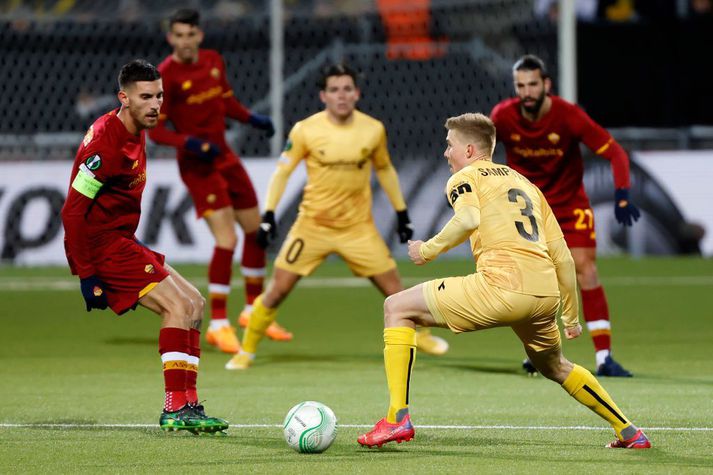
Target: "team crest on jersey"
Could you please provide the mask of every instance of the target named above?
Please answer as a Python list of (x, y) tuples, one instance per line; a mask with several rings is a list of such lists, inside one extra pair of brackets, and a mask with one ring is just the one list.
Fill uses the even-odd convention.
[(512, 141), (518, 142), (522, 139), (521, 138), (520, 134), (514, 133), (512, 133), (510, 137)]
[(288, 139), (285, 144), (283, 151), (285, 151), (286, 152), (291, 150), (293, 146), (292, 140)]
[(145, 273), (152, 274), (156, 273), (155, 272), (155, 269), (153, 265), (151, 264), (147, 264), (145, 267)]
[(89, 170), (95, 171), (101, 167), (101, 157), (98, 155), (93, 155), (85, 160), (85, 164)]
[(192, 86), (192, 82), (191, 80), (187, 80), (182, 83), (181, 87), (183, 91), (190, 89)]
[(550, 133), (547, 137), (549, 141), (553, 144), (557, 144), (559, 142), (560, 138), (560, 136), (556, 133), (552, 132), (554, 133)]
[(86, 133), (84, 138), (83, 139), (83, 144), (85, 147), (90, 143), (93, 138), (94, 133), (93, 126), (94, 125), (90, 126)]
[(220, 76), (220, 70), (216, 67), (215, 67), (211, 69), (210, 73), (211, 75), (214, 79), (218, 79)]
[(209, 204), (213, 204), (216, 200), (216, 198), (217, 198), (215, 194), (209, 194), (208, 196), (207, 194), (206, 200)]

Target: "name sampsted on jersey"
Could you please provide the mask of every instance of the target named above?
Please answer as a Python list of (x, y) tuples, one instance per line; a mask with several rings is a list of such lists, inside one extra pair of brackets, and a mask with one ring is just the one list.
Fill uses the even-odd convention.
[(200, 104), (207, 101), (212, 99), (221, 95), (223, 90), (221, 86), (214, 86), (214, 87), (198, 93), (190, 95), (186, 100), (186, 104)]
[(560, 157), (564, 156), (564, 151), (559, 148), (537, 148), (537, 149), (518, 147), (514, 147), (513, 152), (523, 157), (528, 157), (526, 158), (535, 157)]
[(494, 168), (479, 168), (477, 169), (481, 176), (509, 176), (511, 169), (504, 167), (496, 167)]

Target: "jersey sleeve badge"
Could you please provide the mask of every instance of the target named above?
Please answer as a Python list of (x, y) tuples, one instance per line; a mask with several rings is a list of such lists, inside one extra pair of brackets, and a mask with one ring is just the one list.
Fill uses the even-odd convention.
[(85, 160), (85, 164), (88, 169), (92, 171), (94, 171), (100, 168), (102, 164), (102, 162), (101, 158), (98, 154), (90, 157)]
[(92, 141), (94, 133), (93, 126), (94, 125), (90, 126), (85, 135), (83, 139), (83, 144), (85, 147)]

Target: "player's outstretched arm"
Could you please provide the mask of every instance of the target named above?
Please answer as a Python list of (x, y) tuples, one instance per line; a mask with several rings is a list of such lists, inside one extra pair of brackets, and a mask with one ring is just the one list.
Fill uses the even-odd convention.
[(65, 243), (72, 272), (78, 275), (80, 279), (80, 289), (86, 305), (86, 310), (90, 312), (92, 308), (106, 309), (108, 305), (104, 284), (97, 276), (92, 260), (88, 229), (89, 225), (86, 221), (86, 215), (96, 194), (103, 185), (87, 173), (80, 171), (72, 184), (66, 201), (61, 213), (66, 239)]
[(555, 266), (560, 294), (562, 302), (562, 313), (561, 318), (565, 327), (565, 334), (568, 339), (576, 338), (580, 335), (582, 330), (579, 321), (579, 307), (575, 265), (571, 254), (563, 237), (561, 237), (553, 241), (547, 243), (549, 253)]
[(577, 113), (572, 123), (574, 128), (579, 131), (583, 142), (597, 155), (611, 162), (613, 179), (615, 187), (615, 216), (618, 222), (626, 226), (630, 226), (639, 219), (640, 213), (637, 207), (631, 203), (629, 196), (630, 182), (630, 164), (628, 156), (625, 150), (607, 131), (594, 121), (581, 109), (577, 108)]
[(397, 231), (401, 243), (405, 243), (411, 239), (413, 235), (413, 226), (410, 220), (404, 199), (401, 191), (397, 174), (395, 168), (388, 160), (385, 165), (380, 167), (378, 165), (375, 170), (377, 179), (395, 210), (397, 215)]
[(257, 243), (264, 249), (268, 247), (271, 242), (275, 240), (278, 234), (274, 212), (283, 194), (290, 176), (299, 160), (291, 160), (288, 156), (282, 155), (279, 160), (278, 165), (272, 176), (268, 186), (265, 208), (257, 236)]
[(460, 244), (469, 238), (472, 233), (477, 229), (480, 223), (480, 209), (474, 206), (461, 206), (455, 210), (455, 214), (437, 235), (430, 239), (419, 247), (419, 253), (424, 263), (431, 261), (441, 254)]

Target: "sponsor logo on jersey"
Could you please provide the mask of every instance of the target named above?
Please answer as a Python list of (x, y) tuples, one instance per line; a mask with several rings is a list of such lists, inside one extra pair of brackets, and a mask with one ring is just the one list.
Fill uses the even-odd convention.
[(558, 148), (542, 148), (534, 149), (530, 148), (514, 147), (513, 152), (523, 157), (529, 158), (532, 157), (562, 157), (564, 154), (563, 150)]
[(139, 165), (139, 160), (133, 160), (132, 167), (131, 165), (132, 170), (138, 167)]
[(89, 170), (94, 171), (100, 168), (102, 163), (101, 158), (99, 155), (93, 155), (85, 160), (85, 164)]
[(93, 126), (94, 125), (90, 126), (85, 135), (83, 139), (83, 144), (85, 147), (90, 143), (93, 138), (94, 133)]
[(213, 67), (210, 72), (211, 76), (215, 79), (218, 79), (220, 76), (220, 71), (217, 67)]
[(560, 140), (560, 136), (556, 133), (552, 132), (553, 133), (548, 134), (547, 139), (553, 144), (557, 144)]
[(207, 90), (194, 94), (190, 95), (186, 100), (186, 104), (202, 104), (202, 103), (217, 97), (222, 94), (222, 86), (215, 86)]
[(451, 204), (454, 204), (460, 195), (467, 193), (472, 192), (472, 188), (469, 183), (464, 182), (457, 185), (452, 188), (449, 194)]
[(146, 273), (150, 274), (154, 274), (155, 273), (155, 269), (153, 265), (151, 264), (147, 264), (144, 269)]
[(317, 159), (314, 160), (319, 164), (319, 166), (325, 167), (336, 168), (349, 169), (351, 168), (362, 169), (367, 162), (368, 164), (368, 157), (357, 161), (351, 160), (324, 161)]
[(512, 141), (518, 142), (522, 139), (521, 138), (520, 134), (514, 133), (512, 133), (510, 137)]
[(136, 176), (136, 178), (129, 183), (128, 188), (133, 188), (145, 182), (146, 180), (146, 172), (144, 171)]
[(191, 80), (187, 80), (183, 82), (181, 86), (182, 90), (185, 91), (191, 88), (192, 86), (192, 82)]
[(445, 288), (445, 281), (442, 281), (440, 285), (439, 285), (437, 289), (438, 289), (438, 291), (444, 290)]

